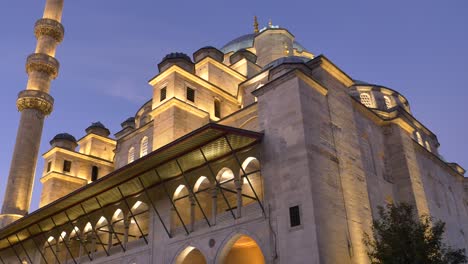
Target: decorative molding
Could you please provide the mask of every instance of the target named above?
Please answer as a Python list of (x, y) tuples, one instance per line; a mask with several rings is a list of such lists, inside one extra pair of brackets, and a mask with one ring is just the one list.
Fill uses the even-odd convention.
[(55, 39), (57, 43), (57, 44), (63, 41), (64, 35), (64, 28), (62, 24), (57, 21), (52, 19), (43, 18), (39, 20), (35, 23), (35, 27), (34, 32), (37, 39), (38, 39), (42, 36), (49, 36)]
[(34, 53), (30, 55), (29, 55), (27, 59), (26, 66), (26, 71), (29, 75), (32, 72), (36, 71), (40, 72), (44, 72), (50, 75), (51, 78), (54, 79), (58, 76), (59, 66), (60, 66), (58, 61), (53, 57), (46, 54), (38, 53)]
[(36, 90), (24, 90), (19, 93), (18, 98), (16, 103), (19, 111), (23, 111), (25, 109), (36, 109), (41, 111), (44, 115), (48, 115), (52, 112), (54, 100), (51, 96), (44, 92)]

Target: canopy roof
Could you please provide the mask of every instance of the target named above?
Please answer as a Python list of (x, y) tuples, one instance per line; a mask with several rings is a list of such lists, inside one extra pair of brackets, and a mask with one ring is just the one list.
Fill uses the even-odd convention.
[(263, 134), (251, 131), (210, 123), (154, 151), (146, 156), (115, 171), (90, 184), (83, 187), (56, 201), (20, 219), (0, 230), (0, 250), (10, 247), (10, 243), (15, 244), (38, 234), (48, 232), (56, 227), (77, 219), (90, 212), (96, 211), (102, 207), (121, 201), (123, 197), (129, 197), (141, 192), (145, 188), (153, 186), (180, 175), (181, 170), (186, 171), (193, 169), (209, 161), (213, 161), (233, 152), (255, 145), (261, 141)]

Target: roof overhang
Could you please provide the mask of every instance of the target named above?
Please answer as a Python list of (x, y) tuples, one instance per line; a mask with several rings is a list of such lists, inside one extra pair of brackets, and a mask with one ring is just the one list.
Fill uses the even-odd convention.
[[(256, 132), (210, 123), (180, 138), (125, 166), (90, 184), (85, 186), (54, 202), (14, 222), (0, 230), (0, 250), (10, 247), (10, 243), (15, 244), (35, 236), (49, 231), (72, 220), (78, 219), (85, 214), (80, 208), (84, 208), (88, 212), (96, 211), (102, 206), (110, 205), (119, 201), (124, 197), (129, 197), (142, 192), (145, 187), (138, 183), (142, 183), (147, 187), (155, 185), (178, 176), (180, 172), (176, 166), (171, 166), (175, 163), (180, 164), (184, 171), (188, 171), (208, 162), (216, 160), (232, 153), (252, 147), (260, 143), (263, 137), (262, 133)], [(154, 176), (156, 168), (160, 171), (158, 177)], [(99, 203), (94, 200), (98, 196)]]

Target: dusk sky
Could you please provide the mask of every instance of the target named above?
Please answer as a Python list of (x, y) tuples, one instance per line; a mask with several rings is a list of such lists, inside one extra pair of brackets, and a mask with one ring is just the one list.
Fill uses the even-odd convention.
[[(229, 41), (241, 35), (252, 32), (253, 15), (258, 16), (262, 28), (271, 17), (273, 24), (289, 29), (300, 43), (316, 55), (323, 54), (353, 78), (386, 86), (398, 91), (408, 99), (414, 116), (437, 135), (441, 145), (440, 152), (447, 160), (468, 168), (468, 142), (466, 138), (468, 126), (468, 83), (468, 0), (433, 1), (411, 0), (380, 1), (376, 0), (308, 1), (221, 1), (89, 0), (65, 0), (63, 22), (65, 29), (65, 40), (58, 48), (57, 57), (61, 64), (59, 78), (52, 82), (51, 94), (55, 99), (54, 112), (46, 119), (41, 143), (40, 156), (50, 148), (49, 142), (57, 133), (68, 132), (78, 139), (85, 135), (84, 129), (93, 122), (100, 121), (108, 127), (113, 134), (120, 130), (120, 122), (134, 115), (140, 106), (151, 98), (152, 89), (146, 82), (157, 73), (157, 65), (165, 54), (176, 51), (184, 52), (190, 55), (201, 47), (209, 45), (220, 48)], [(1, 0), (0, 5), (0, 75), (1, 79), (0, 114), (2, 125), (0, 132), (0, 204), (2, 203), (20, 115), (15, 104), (18, 92), (26, 88), (27, 76), (24, 67), (26, 57), (34, 51), (36, 40), (33, 33), (34, 22), (41, 17), (46, 0)], [(40, 179), (44, 161), (39, 157), (32, 206), (33, 211), (38, 207), (41, 188)]]

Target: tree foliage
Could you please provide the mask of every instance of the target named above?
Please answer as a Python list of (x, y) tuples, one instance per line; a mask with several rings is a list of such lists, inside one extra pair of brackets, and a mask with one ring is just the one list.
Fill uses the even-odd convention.
[(445, 245), (442, 241), (445, 228), (445, 223), (441, 221), (435, 221), (431, 216), (422, 216), (418, 218), (413, 207), (413, 206), (403, 203), (397, 205), (389, 204), (385, 207), (378, 207), (380, 219), (373, 221), (372, 229), (373, 233), (372, 237), (365, 233), (364, 242), (368, 249), (368, 254), (372, 264), (456, 264), (467, 263), (467, 258), (464, 249), (453, 249)]

